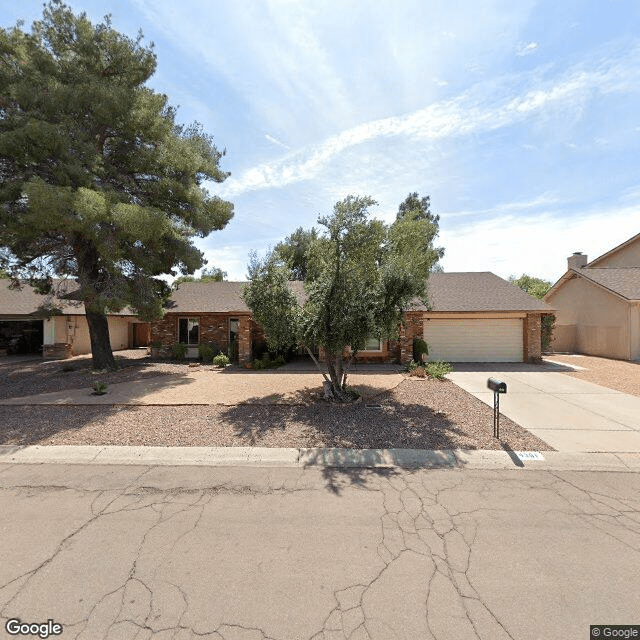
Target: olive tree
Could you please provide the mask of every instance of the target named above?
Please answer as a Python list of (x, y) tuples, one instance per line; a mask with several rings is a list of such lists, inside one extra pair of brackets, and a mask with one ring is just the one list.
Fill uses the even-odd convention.
[[(311, 244), (307, 252), (308, 269), (305, 281), (305, 301), (299, 302), (288, 285), (288, 267), (272, 252), (260, 261), (254, 255), (249, 268), (249, 282), (244, 291), (244, 298), (265, 333), (268, 345), (275, 349), (298, 345), (305, 347), (324, 376), (327, 395), (338, 401), (345, 402), (353, 398), (346, 384), (350, 366), (368, 338), (393, 339), (397, 337), (406, 311), (417, 298), (426, 302), (428, 273), (440, 254), (431, 244), (435, 235), (432, 221), (420, 217), (416, 211), (409, 211), (390, 225), (369, 217), (369, 209), (377, 203), (370, 197), (349, 196), (334, 205), (333, 214), (317, 219), (322, 232)], [(325, 356), (324, 368), (315, 360), (310, 346), (315, 344), (322, 348)]]

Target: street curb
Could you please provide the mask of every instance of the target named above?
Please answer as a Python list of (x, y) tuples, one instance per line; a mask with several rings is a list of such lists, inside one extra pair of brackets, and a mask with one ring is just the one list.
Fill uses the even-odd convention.
[(520, 459), (516, 452), (508, 450), (452, 450), (307, 448), (209, 447), (99, 446), (24, 446), (0, 445), (0, 464), (73, 464), (169, 466), (262, 467), (284, 467), (303, 468), (312, 467), (357, 468), (500, 469), (601, 471), (640, 472), (640, 452), (600, 453), (541, 451), (542, 460)]

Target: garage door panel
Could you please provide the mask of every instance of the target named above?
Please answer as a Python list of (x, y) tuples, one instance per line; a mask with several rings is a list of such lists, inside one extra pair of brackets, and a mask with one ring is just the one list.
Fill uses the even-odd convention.
[(424, 328), (424, 338), (429, 346), (429, 360), (444, 360), (452, 362), (519, 362), (523, 361), (523, 333), (522, 320), (515, 318), (493, 319), (425, 319)]

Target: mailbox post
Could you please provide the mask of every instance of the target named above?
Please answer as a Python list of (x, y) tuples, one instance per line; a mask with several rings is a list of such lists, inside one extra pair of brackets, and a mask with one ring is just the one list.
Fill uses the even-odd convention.
[(507, 387), (506, 383), (490, 376), (487, 381), (487, 387), (494, 392), (494, 405), (493, 428), (493, 436), (499, 439), (499, 394), (503, 393), (507, 393)]

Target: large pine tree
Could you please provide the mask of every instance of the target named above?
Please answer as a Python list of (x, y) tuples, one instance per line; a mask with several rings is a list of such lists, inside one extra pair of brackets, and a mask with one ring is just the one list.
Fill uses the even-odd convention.
[(59, 0), (46, 4), (43, 17), (27, 33), (18, 25), (11, 29), (0, 29), (0, 251), (11, 274), (46, 285), (51, 275), (67, 274), (77, 281), (89, 326), (94, 367), (113, 368), (106, 313), (129, 306), (147, 320), (161, 316), (162, 297), (169, 291), (160, 274), (192, 273), (203, 265), (203, 256), (191, 240), (223, 228), (233, 215), (233, 205), (209, 193), (202, 187), (206, 180), (221, 182), (229, 175), (220, 169), (221, 153), (199, 125), (179, 126), (165, 95), (153, 91), (147, 84), (157, 65), (152, 46), (144, 46), (141, 34), (134, 40), (114, 30), (107, 16), (102, 24), (93, 25), (85, 14), (77, 15)]

